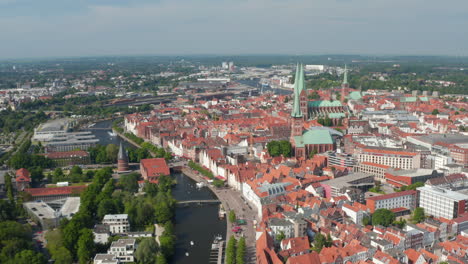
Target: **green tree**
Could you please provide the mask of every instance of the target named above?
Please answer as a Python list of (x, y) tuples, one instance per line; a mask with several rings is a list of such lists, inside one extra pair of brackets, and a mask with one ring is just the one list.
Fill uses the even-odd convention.
[(376, 226), (377, 225), (381, 225), (386, 227), (393, 223), (395, 219), (395, 214), (391, 211), (387, 209), (383, 208), (379, 209), (377, 209), (372, 216), (372, 225)]
[(155, 213), (156, 221), (159, 223), (164, 223), (171, 220), (173, 216), (173, 211), (172, 209), (166, 201), (159, 201), (155, 206)]
[(432, 112), (432, 115), (438, 115), (439, 114), (439, 110), (438, 109), (434, 109)]
[(236, 264), (243, 264), (245, 263), (246, 245), (245, 237), (241, 237), (238, 242), (237, 246), (236, 255)]
[(279, 231), (279, 232), (276, 236), (276, 240), (280, 242), (281, 241), (285, 239), (285, 235), (283, 231)]
[(119, 150), (119, 148), (114, 144), (110, 144), (106, 146), (106, 151), (107, 157), (109, 162), (115, 162), (117, 161), (117, 157)]
[(367, 216), (364, 216), (362, 220), (362, 225), (365, 226), (370, 225), (371, 223), (371, 217)]
[(148, 182), (150, 181), (145, 181), (145, 186), (144, 184), (143, 190), (145, 193), (151, 197), (155, 197), (157, 195), (158, 191), (158, 185), (153, 183)]
[(414, 223), (418, 223), (422, 222), (426, 218), (424, 210), (425, 209), (421, 207), (417, 207), (413, 212), (412, 217), (412, 222)]
[(325, 236), (320, 233), (317, 233), (314, 238), (314, 242), (313, 245), (312, 250), (317, 251), (315, 252), (320, 253), (323, 247), (325, 247), (327, 243), (326, 238)]
[(40, 253), (36, 252), (32, 250), (23, 250), (15, 255), (14, 260), (9, 263), (20, 264), (43, 264), (47, 263), (47, 261), (44, 255)]
[(138, 192), (139, 187), (138, 182), (140, 175), (136, 173), (129, 173), (131, 174), (122, 175), (119, 180), (119, 184), (122, 188), (124, 190), (129, 192), (134, 193)]
[(237, 241), (235, 237), (233, 236), (231, 236), (228, 242), (226, 249), (226, 264), (235, 264), (236, 258), (236, 249)]
[(236, 215), (234, 211), (232, 210), (230, 210), (229, 213), (229, 220), (231, 223), (235, 223), (237, 218), (236, 219)]
[(113, 199), (107, 198), (109, 199), (104, 199), (99, 202), (99, 207), (98, 205), (97, 213), (98, 219), (103, 219), (104, 216), (108, 214), (114, 214), (118, 213), (119, 210), (118, 209), (116, 206), (115, 202)]
[(156, 261), (159, 249), (157, 244), (154, 238), (150, 237), (151, 238), (144, 238), (139, 244), (135, 253), (136, 260), (140, 263), (144, 264), (145, 263), (153, 263)]
[(80, 231), (80, 236), (78, 240), (77, 249), (77, 253), (78, 259), (80, 264), (87, 264), (94, 253), (94, 236), (91, 230), (92, 229), (85, 228)]
[(74, 165), (70, 171), (70, 174), (75, 174), (82, 175), (83, 173), (82, 169), (79, 166), (75, 165), (75, 167)]
[(167, 258), (171, 257), (174, 253), (175, 247), (175, 239), (173, 235), (164, 235), (160, 237), (160, 245), (161, 251), (166, 258)]
[(30, 168), (31, 179), (33, 183), (33, 184), (37, 184), (41, 182), (42, 181), (44, 177), (43, 170), (41, 167), (32, 167), (34, 168)]
[(164, 255), (162, 254), (158, 254), (156, 260), (156, 264), (167, 264), (167, 261)]
[(15, 211), (16, 209), (14, 205), (9, 201), (1, 199), (0, 200), (0, 222), (14, 220), (16, 219)]

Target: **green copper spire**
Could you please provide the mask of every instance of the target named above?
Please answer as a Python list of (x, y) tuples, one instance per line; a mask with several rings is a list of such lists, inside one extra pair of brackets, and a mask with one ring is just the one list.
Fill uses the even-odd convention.
[(293, 110), (291, 114), (292, 117), (301, 117), (303, 116), (300, 108), (300, 93), (302, 90), (304, 82), (304, 79), (302, 65), (297, 65), (294, 87), (294, 95)]
[(344, 75), (343, 84), (348, 84), (347, 68), (347, 67), (346, 63), (345, 66)]

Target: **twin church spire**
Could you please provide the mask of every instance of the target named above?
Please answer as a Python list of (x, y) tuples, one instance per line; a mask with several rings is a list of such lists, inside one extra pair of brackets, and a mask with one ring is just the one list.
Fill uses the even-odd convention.
[[(294, 94), (293, 109), (291, 115), (292, 117), (301, 118), (303, 117), (303, 114), (301, 110), (300, 101), (300, 95), (303, 90), (305, 90), (305, 85), (304, 68), (302, 64), (297, 64), (297, 65), (294, 84)], [(345, 67), (342, 86), (342, 93), (341, 97), (342, 101), (346, 95), (346, 91), (345, 89), (349, 87), (348, 81), (347, 66), (346, 64)]]
[(293, 110), (291, 114), (292, 117), (301, 118), (303, 117), (303, 113), (301, 112), (300, 103), (300, 95), (303, 90), (305, 90), (305, 81), (303, 65), (301, 64), (297, 64), (294, 86), (294, 95)]

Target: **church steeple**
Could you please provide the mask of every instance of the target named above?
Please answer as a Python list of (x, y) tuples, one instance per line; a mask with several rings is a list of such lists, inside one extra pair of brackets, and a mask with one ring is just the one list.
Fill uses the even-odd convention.
[(302, 64), (300, 65), (298, 64), (297, 66), (295, 79), (294, 88), (294, 93), (293, 110), (291, 114), (292, 117), (301, 118), (303, 117), (300, 106), (300, 94), (302, 91), (304, 87), (304, 73), (303, 69)]
[(348, 81), (348, 72), (346, 63), (345, 65), (344, 75), (343, 78), (343, 82), (341, 86), (342, 89), (341, 94), (341, 102), (343, 103), (346, 98), (348, 94), (348, 90), (349, 86)]
[(344, 74), (343, 83), (341, 84), (346, 85), (348, 84), (347, 66), (345, 63), (345, 67)]

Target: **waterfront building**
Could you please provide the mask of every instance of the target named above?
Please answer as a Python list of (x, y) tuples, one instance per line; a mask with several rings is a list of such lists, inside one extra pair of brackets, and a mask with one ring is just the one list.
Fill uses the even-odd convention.
[(157, 180), (158, 177), (164, 175), (170, 175), (170, 170), (164, 158), (152, 158), (150, 159), (142, 159), (140, 162), (140, 172), (144, 180), (147, 180), (152, 181)]
[(124, 172), (129, 171), (129, 164), (128, 157), (127, 153), (124, 148), (122, 143), (121, 141), (118, 154), (118, 158), (117, 171), (120, 172)]
[(69, 119), (59, 119), (55, 120), (52, 120), (46, 123), (40, 125), (35, 129), (32, 141), (41, 142), (47, 152), (55, 152), (72, 151), (78, 149), (85, 150), (96, 145), (99, 140), (89, 131), (75, 132), (71, 132), (71, 128), (73, 125), (73, 121)]

